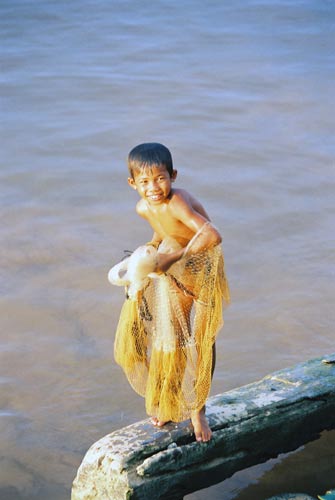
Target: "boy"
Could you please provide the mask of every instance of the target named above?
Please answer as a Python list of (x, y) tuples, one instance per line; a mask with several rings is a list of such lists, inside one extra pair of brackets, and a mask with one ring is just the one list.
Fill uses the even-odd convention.
[(146, 409), (154, 425), (159, 427), (170, 421), (176, 422), (191, 418), (196, 440), (200, 442), (209, 442), (212, 434), (205, 413), (205, 403), (209, 393), (215, 361), (215, 337), (222, 323), (222, 299), (229, 303), (228, 285), (225, 278), (220, 233), (211, 225), (208, 215), (200, 203), (186, 191), (171, 187), (178, 174), (173, 167), (171, 155), (166, 147), (157, 143), (144, 143), (134, 148), (128, 155), (129, 185), (136, 190), (141, 198), (136, 207), (137, 213), (149, 222), (154, 232), (152, 239), (147, 245), (157, 249), (154, 273), (148, 276), (144, 288), (133, 299), (127, 298), (122, 309), (115, 339), (115, 359), (121, 365), (134, 389), (146, 398)]

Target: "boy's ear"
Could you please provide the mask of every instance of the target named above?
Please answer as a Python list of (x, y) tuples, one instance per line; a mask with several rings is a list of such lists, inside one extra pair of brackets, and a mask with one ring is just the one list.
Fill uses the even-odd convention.
[(135, 181), (132, 177), (128, 177), (128, 182), (129, 186), (131, 186), (135, 191), (137, 188), (135, 182)]
[(174, 182), (177, 176), (177, 172), (178, 174), (177, 170), (173, 170), (171, 177), (171, 181)]

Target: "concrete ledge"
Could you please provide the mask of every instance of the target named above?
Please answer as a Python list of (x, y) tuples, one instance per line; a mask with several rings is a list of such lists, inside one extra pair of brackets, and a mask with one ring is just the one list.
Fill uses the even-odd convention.
[(335, 429), (335, 354), (324, 358), (318, 358), (272, 374), (259, 381), (210, 398), (207, 407), (207, 413), (214, 436), (209, 443), (195, 443), (191, 425), (187, 422), (167, 425), (160, 429), (155, 428), (146, 420), (116, 431), (102, 438), (91, 447), (84, 458), (73, 484), (71, 500), (131, 500), (180, 499), (189, 493), (224, 480), (238, 471), (255, 464), (261, 463), (282, 453), (291, 451), (308, 442), (317, 438), (321, 431)]

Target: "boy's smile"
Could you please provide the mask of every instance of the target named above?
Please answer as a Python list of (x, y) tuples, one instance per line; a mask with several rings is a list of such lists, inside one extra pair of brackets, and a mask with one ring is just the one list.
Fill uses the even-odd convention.
[(149, 203), (149, 205), (156, 205), (164, 203), (168, 199), (171, 192), (171, 184), (175, 179), (178, 172), (174, 170), (171, 177), (164, 166), (155, 166), (153, 167), (143, 168), (138, 172), (134, 174), (134, 178), (128, 178), (129, 185), (134, 189), (138, 191), (139, 195)]

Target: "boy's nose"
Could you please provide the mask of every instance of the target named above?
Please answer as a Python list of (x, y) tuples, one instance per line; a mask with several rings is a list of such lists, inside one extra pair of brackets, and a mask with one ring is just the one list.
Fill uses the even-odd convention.
[(151, 181), (149, 184), (149, 189), (151, 190), (155, 190), (157, 187), (157, 182), (155, 181)]

